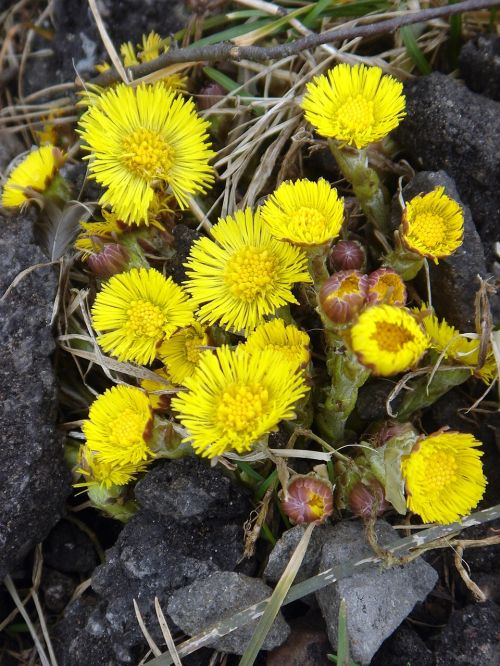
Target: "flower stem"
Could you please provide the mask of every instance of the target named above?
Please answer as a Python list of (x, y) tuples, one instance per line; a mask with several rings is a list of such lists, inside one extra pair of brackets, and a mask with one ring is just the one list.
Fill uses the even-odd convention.
[(364, 150), (342, 145), (334, 140), (329, 140), (329, 147), (343, 175), (352, 185), (354, 194), (366, 216), (378, 230), (385, 234), (389, 232), (389, 218), (390, 210), (388, 202), (388, 195), (375, 170), (368, 165), (368, 159)]

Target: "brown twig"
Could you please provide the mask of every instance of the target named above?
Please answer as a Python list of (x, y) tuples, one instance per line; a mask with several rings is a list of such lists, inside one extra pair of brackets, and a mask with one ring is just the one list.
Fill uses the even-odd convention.
[[(325, 44), (352, 39), (358, 37), (370, 37), (392, 32), (404, 26), (445, 17), (464, 12), (492, 8), (500, 5), (500, 0), (466, 0), (455, 4), (413, 12), (407, 12), (399, 17), (347, 28), (334, 29), (321, 33), (314, 33), (287, 43), (271, 47), (245, 46), (239, 47), (229, 42), (223, 42), (207, 46), (172, 49), (151, 61), (129, 68), (130, 75), (135, 79), (152, 73), (168, 65), (176, 63), (227, 60), (239, 61), (243, 59), (260, 62), (283, 58)], [(115, 69), (111, 69), (90, 80), (91, 84), (104, 86), (121, 79)]]

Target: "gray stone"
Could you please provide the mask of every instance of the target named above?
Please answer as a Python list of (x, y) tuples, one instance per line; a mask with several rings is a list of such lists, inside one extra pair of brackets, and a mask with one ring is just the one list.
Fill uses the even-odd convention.
[[(436, 583), (438, 576), (435, 570), (422, 559), (417, 559), (406, 565), (384, 569), (377, 565), (334, 583), (316, 593), (320, 608), (326, 623), (328, 635), (333, 646), (337, 645), (338, 614), (341, 600), (345, 598), (347, 609), (347, 625), (352, 657), (363, 664), (368, 664), (382, 643), (401, 623), (411, 611), (416, 603), (425, 599)], [(332, 534), (323, 548), (320, 566), (322, 571), (349, 561), (355, 562), (374, 555), (366, 540), (362, 523), (345, 521), (336, 525)], [(397, 532), (386, 522), (379, 521), (375, 529), (381, 545), (386, 545), (398, 538)]]
[(5, 175), (7, 168), (15, 157), (24, 152), (26, 148), (15, 134), (2, 131), (4, 132), (0, 132), (0, 173)]
[[(461, 205), (464, 213), (464, 232), (463, 243), (451, 256), (440, 259), (437, 265), (430, 261), (429, 265), (433, 304), (439, 316), (444, 318), (462, 332), (475, 332), (475, 296), (479, 286), (478, 274), (486, 278), (487, 273), (482, 243), (473, 221), (470, 210), (461, 200), (454, 181), (443, 171), (433, 172), (424, 171), (417, 174), (403, 190), (404, 201), (408, 201), (418, 194), (430, 192), (439, 186), (443, 186), (447, 195)], [(421, 292), (426, 294), (423, 270), (419, 276), (421, 284)], [(399, 202), (394, 202), (393, 209), (397, 209), (398, 218), (400, 216)]]
[(418, 77), (405, 85), (407, 116), (395, 133), (395, 137), (409, 154), (417, 169), (435, 171), (442, 169), (454, 179), (462, 201), (470, 207), (476, 227), (484, 243), (488, 269), (494, 257), (494, 244), (498, 239), (498, 220), (500, 216), (500, 153), (498, 149), (500, 142), (500, 104), (470, 91), (467, 87), (449, 76), (436, 72), (428, 76)]
[[(289, 562), (290, 558), (298, 545), (305, 531), (306, 527), (302, 525), (297, 525), (292, 528), (284, 532), (273, 548), (269, 556), (268, 562), (263, 574), (264, 578), (272, 583), (277, 583)], [(306, 579), (319, 573), (319, 568), (321, 557), (321, 553), (323, 545), (330, 537), (334, 528), (328, 524), (324, 524), (316, 527), (312, 534), (311, 539), (301, 566), (295, 579), (296, 583)]]
[(462, 76), (471, 91), (482, 94), (500, 102), (500, 37), (492, 34), (480, 34), (477, 38), (469, 41), (462, 47), (459, 57), (459, 64)]
[(426, 645), (420, 636), (410, 627), (403, 624), (385, 641), (374, 657), (370, 665), (371, 666), (434, 666), (434, 657), (432, 652)]
[(163, 462), (149, 472), (135, 487), (135, 495), (141, 506), (178, 522), (198, 520), (216, 519), (220, 522), (250, 514), (251, 508), (248, 494), (224, 475), (220, 468), (211, 467), (209, 463), (193, 455), (179, 460)]
[[(66, 498), (70, 491), (70, 475), (63, 459), (62, 439), (56, 427), (57, 411), (57, 389), (50, 357), (55, 347), (50, 325), (51, 314), (57, 287), (57, 275), (52, 267), (37, 268), (25, 276), (0, 303), (0, 330), (2, 342), (2, 356), (0, 366), (0, 431), (3, 439), (0, 448), (0, 580), (39, 542), (43, 540), (62, 514)], [(10, 219), (0, 218), (0, 298), (20, 272), (29, 267), (47, 261), (33, 241), (32, 221), (28, 218), (18, 217)]]
[(500, 606), (488, 600), (486, 603), (470, 605), (462, 609), (454, 611), (451, 615), (447, 625), (443, 630), (436, 642), (435, 659), (436, 666), (500, 666), (500, 642), (497, 637), (500, 624)]
[[(182, 588), (173, 593), (167, 607), (167, 612), (176, 624), (186, 633), (192, 636), (220, 620), (230, 618), (237, 612), (272, 595), (272, 590), (260, 580), (236, 573), (225, 571), (215, 573), (204, 579)], [(258, 623), (257, 619), (242, 628), (214, 641), (210, 645), (220, 651), (242, 655)], [(270, 650), (282, 644), (289, 636), (289, 628), (280, 612), (270, 630), (263, 645), (263, 650)]]

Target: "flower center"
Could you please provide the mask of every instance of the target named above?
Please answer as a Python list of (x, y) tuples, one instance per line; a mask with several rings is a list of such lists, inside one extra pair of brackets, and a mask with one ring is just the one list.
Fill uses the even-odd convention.
[(301, 207), (290, 215), (290, 226), (308, 242), (314, 242), (315, 238), (321, 235), (326, 227), (327, 221), (324, 215), (316, 209), (307, 207)]
[(343, 280), (339, 286), (335, 295), (338, 298), (342, 298), (347, 295), (356, 294), (360, 294), (360, 281), (358, 275), (350, 275)]
[(131, 302), (127, 312), (128, 319), (127, 328), (138, 337), (157, 338), (162, 337), (163, 327), (165, 320), (164, 316), (159, 307), (148, 301), (140, 300), (136, 300)]
[(217, 424), (223, 432), (232, 432), (243, 435), (243, 434), (250, 435), (254, 429), (259, 418), (265, 413), (267, 405), (269, 401), (269, 395), (267, 389), (261, 384), (246, 385), (236, 384), (232, 384), (226, 388), (223, 394), (219, 405), (217, 409)]
[(116, 419), (111, 422), (110, 429), (111, 439), (123, 448), (130, 448), (139, 445), (145, 447), (144, 436), (145, 425), (144, 424), (144, 416), (135, 412), (130, 409), (125, 409)]
[(236, 252), (227, 263), (224, 277), (232, 295), (244, 301), (251, 301), (273, 287), (275, 271), (275, 257), (266, 249), (261, 249), (253, 247), (245, 247)]
[(407, 330), (403, 325), (386, 322), (376, 322), (376, 331), (372, 334), (371, 339), (375, 340), (380, 350), (392, 353), (400, 351), (403, 346), (414, 339), (414, 337), (411, 332)]
[(349, 97), (339, 109), (337, 113), (339, 123), (347, 128), (354, 128), (357, 130), (363, 130), (368, 128), (374, 124), (373, 101), (365, 99), (360, 93), (359, 95)]
[(428, 247), (437, 247), (442, 243), (445, 238), (446, 232), (446, 226), (441, 216), (431, 212), (422, 212), (417, 215), (414, 220), (412, 226), (413, 233)]
[(451, 452), (444, 450), (437, 450), (432, 446), (427, 450), (421, 450), (410, 455), (409, 461), (413, 468), (413, 474), (407, 474), (408, 489), (411, 494), (413, 484), (408, 483), (408, 477), (413, 477), (416, 493), (418, 485), (418, 493), (422, 494), (428, 498), (439, 496), (449, 487), (457, 483), (458, 479), (458, 468), (456, 456)]
[(309, 492), (306, 502), (310, 510), (314, 517), (319, 518), (323, 516), (325, 512), (325, 498), (313, 492)]
[(165, 178), (173, 163), (173, 149), (157, 132), (153, 132), (147, 129), (139, 128), (123, 139), (123, 161), (126, 167), (133, 173), (138, 176), (147, 180), (151, 180), (155, 178)]
[(196, 364), (198, 363), (201, 351), (200, 347), (203, 343), (202, 339), (198, 337), (187, 337), (185, 344), (185, 351), (187, 360), (191, 363)]

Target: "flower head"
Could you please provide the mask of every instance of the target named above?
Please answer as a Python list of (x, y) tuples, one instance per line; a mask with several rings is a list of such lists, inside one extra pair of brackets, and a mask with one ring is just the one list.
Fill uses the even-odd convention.
[(251, 353), (268, 349), (274, 350), (298, 367), (304, 367), (309, 362), (310, 356), (309, 346), (310, 340), (308, 335), (293, 325), (286, 325), (284, 321), (280, 319), (274, 319), (258, 326), (249, 336), (244, 346), (247, 351)]
[(135, 479), (137, 475), (147, 469), (148, 462), (143, 461), (135, 464), (131, 463), (121, 464), (100, 461), (97, 455), (90, 450), (87, 445), (81, 447), (79, 454), (79, 460), (76, 472), (82, 475), (86, 480), (74, 484), (74, 487), (85, 487), (90, 488), (96, 486), (107, 489), (117, 486), (123, 486)]
[(376, 305), (364, 311), (350, 330), (350, 338), (352, 348), (361, 363), (369, 367), (377, 375), (388, 376), (408, 370), (416, 364), (429, 346), (429, 339), (410, 312), (404, 308), (388, 305)]
[(381, 268), (369, 274), (368, 279), (368, 290), (367, 303), (383, 303), (389, 305), (404, 306), (406, 302), (406, 286), (400, 275), (394, 270), (387, 268)]
[(486, 483), (481, 461), (482, 452), (477, 449), (482, 444), (469, 434), (456, 432), (445, 432), (441, 431), (419, 440), (409, 455), (403, 457), (401, 467), (406, 486), (408, 508), (422, 517), (424, 522), (435, 522), (446, 524), (459, 520), (477, 506), (484, 493)]
[(328, 318), (333, 322), (339, 324), (350, 322), (364, 305), (366, 300), (368, 280), (367, 276), (356, 270), (348, 270), (335, 273), (322, 285), (319, 296), (319, 301), (322, 309)]
[(110, 352), (121, 361), (135, 361), (141, 364), (151, 363), (156, 356), (158, 346), (178, 329), (192, 323), (194, 305), (180, 286), (154, 269), (136, 268), (111, 277), (98, 294), (92, 309), (93, 326), (99, 331), (104, 331), (98, 338), (98, 342), (105, 352)]
[(101, 205), (110, 205), (118, 216), (128, 224), (148, 223), (148, 210), (153, 200), (156, 186), (165, 183), (169, 185), (180, 206), (185, 208), (190, 195), (206, 191), (206, 187), (214, 181), (213, 168), (207, 163), (214, 154), (209, 145), (207, 134), (208, 123), (197, 115), (193, 101), (187, 100), (167, 89), (161, 81), (150, 86), (140, 85), (135, 89), (123, 84), (104, 92), (97, 103), (90, 107), (81, 119), (79, 132), (84, 142), (83, 148), (89, 151), (89, 169), (94, 179), (107, 188), (100, 200)]
[[(167, 368), (163, 367), (153, 371), (158, 376), (158, 380), (150, 379), (142, 379), (140, 383), (141, 388), (147, 393), (151, 407), (155, 410), (164, 410), (170, 408), (171, 395), (175, 387), (172, 385), (171, 378), (168, 372)], [(161, 391), (169, 391), (169, 393), (158, 393)]]
[(369, 144), (380, 140), (396, 127), (405, 115), (405, 98), (402, 93), (403, 87), (401, 83), (390, 76), (384, 75), (380, 67), (368, 67), (363, 64), (353, 66), (346, 64), (339, 64), (324, 75), (317, 76), (307, 86), (307, 90), (302, 103), (306, 120), (310, 122), (321, 136), (335, 138), (359, 149)]
[(29, 190), (34, 190), (38, 192), (44, 192), (52, 181), (58, 170), (64, 162), (64, 157), (61, 150), (51, 145), (47, 145), (30, 152), (11, 172), (3, 188), (1, 203), (3, 207), (13, 207), (20, 206), (31, 198)]
[[(131, 41), (121, 44), (120, 51), (123, 61), (124, 67), (131, 67), (143, 63), (149, 62), (159, 57), (161, 53), (166, 53), (169, 49), (165, 42), (158, 33), (152, 31), (147, 35), (143, 35), (140, 45), (139, 43), (135, 49)], [(187, 78), (174, 73), (162, 78), (161, 80), (167, 88), (178, 90), (183, 90), (186, 86)]]
[(192, 375), (197, 366), (204, 348), (209, 344), (208, 336), (206, 330), (199, 324), (195, 322), (192, 325), (179, 331), (161, 345), (157, 353), (158, 357), (165, 363), (172, 381), (177, 384), (183, 384), (185, 379)]
[(239, 453), (246, 453), (263, 436), (276, 429), (281, 420), (295, 418), (294, 404), (305, 395), (308, 389), (301, 373), (297, 373), (294, 365), (286, 361), (281, 354), (272, 350), (250, 353), (240, 348), (232, 352), (226, 345), (213, 352), (204, 352), (193, 375), (184, 381), (188, 391), (177, 395), (172, 401), (172, 407), (184, 427), (190, 432), (187, 439), (198, 454), (211, 458), (233, 450)]
[(297, 282), (310, 282), (306, 256), (300, 249), (273, 238), (257, 210), (255, 214), (249, 208), (219, 221), (211, 230), (214, 241), (205, 237), (198, 240), (193, 244), (186, 267), (189, 279), (185, 285), (196, 304), (201, 306), (197, 312), (199, 320), (211, 324), (219, 322), (221, 326), (237, 331), (251, 331), (269, 315), (285, 304), (297, 302), (292, 293), (292, 287)]
[(289, 181), (283, 182), (267, 200), (261, 210), (262, 218), (276, 238), (287, 241), (300, 246), (315, 246), (327, 243), (338, 236), (343, 220), (344, 209), (343, 200), (338, 198), (337, 191), (325, 180), (321, 178), (316, 182), (304, 179), (293, 182)]
[(498, 373), (498, 369), (493, 352), (490, 348), (487, 352), (484, 364), (478, 369), (481, 343), (479, 339), (469, 339), (460, 334), (459, 330), (450, 325), (444, 319), (440, 321), (435, 314), (429, 313), (422, 317), (422, 324), (431, 341), (431, 347), (441, 354), (448, 360), (464, 366), (469, 366), (473, 372), (483, 379), (487, 383), (491, 383)]
[(87, 441), (86, 448), (95, 455), (98, 462), (109, 463), (118, 465), (137, 464), (149, 459), (152, 455), (148, 444), (152, 431), (152, 415), (151, 408), (147, 395), (137, 388), (119, 385), (107, 390), (97, 398), (92, 404), (89, 411), (89, 418), (83, 424), (82, 429)]
[(464, 219), (462, 208), (457, 202), (444, 194), (444, 187), (436, 187), (433, 191), (427, 194), (420, 194), (407, 202), (403, 214), (401, 234), (402, 241), (408, 249), (424, 257), (429, 257), (437, 263), (438, 259), (451, 255), (462, 243)]
[(307, 476), (298, 476), (292, 480), (288, 486), (285, 497), (281, 502), (281, 506), (283, 511), (290, 519), (293, 523), (297, 524), (313, 522), (323, 522), (333, 513), (333, 492), (331, 484), (324, 480)]

